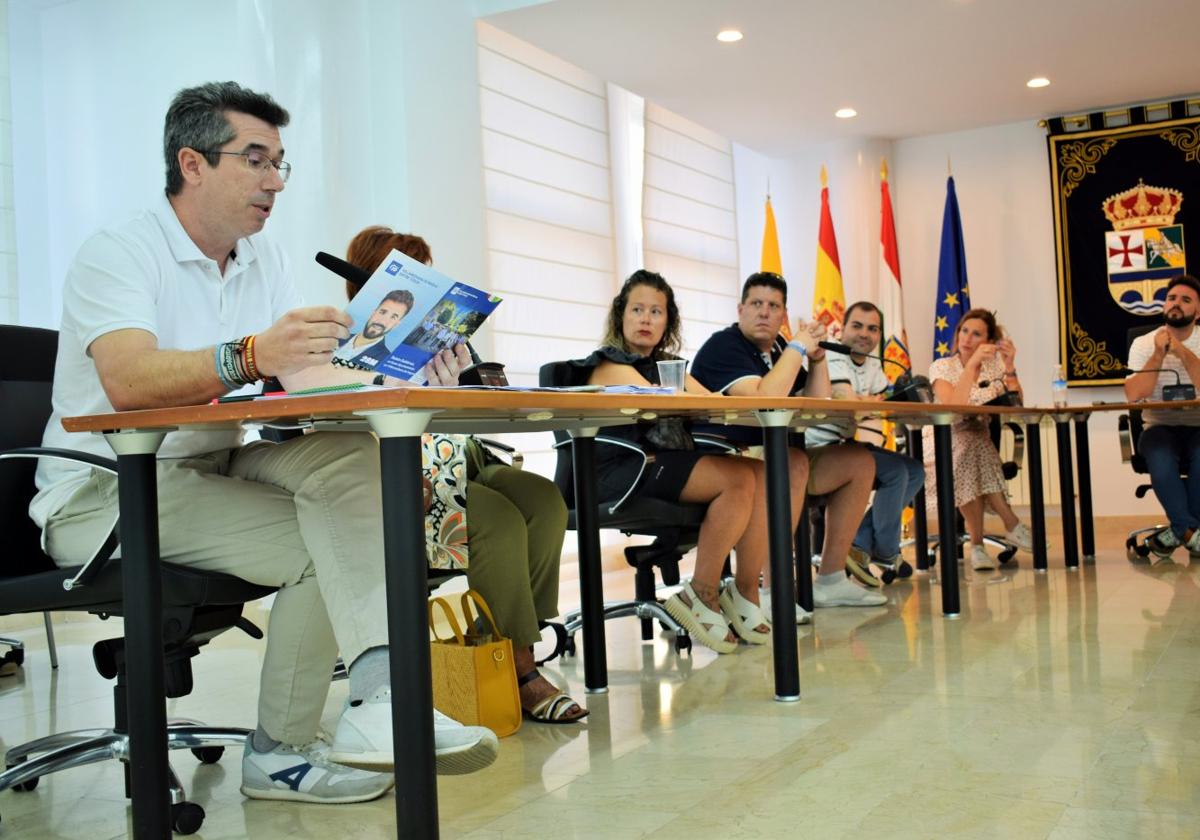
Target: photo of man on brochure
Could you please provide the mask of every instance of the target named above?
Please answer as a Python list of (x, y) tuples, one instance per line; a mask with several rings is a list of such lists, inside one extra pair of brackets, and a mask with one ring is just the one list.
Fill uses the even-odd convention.
[(391, 354), (392, 350), (386, 342), (386, 337), (414, 307), (414, 295), (406, 289), (394, 289), (386, 294), (371, 314), (360, 332), (351, 334), (347, 339), (343, 340), (333, 356), (334, 362), (364, 369), (373, 369)]

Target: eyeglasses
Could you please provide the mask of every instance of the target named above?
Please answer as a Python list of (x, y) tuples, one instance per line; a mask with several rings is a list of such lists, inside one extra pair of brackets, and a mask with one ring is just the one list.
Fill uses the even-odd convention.
[(281, 180), (286, 183), (292, 170), (291, 164), (282, 160), (277, 161), (273, 160), (260, 151), (234, 152), (214, 150), (195, 150), (205, 154), (211, 154), (235, 156), (243, 157), (249, 169), (260, 177), (268, 173), (268, 167), (273, 167), (278, 173)]

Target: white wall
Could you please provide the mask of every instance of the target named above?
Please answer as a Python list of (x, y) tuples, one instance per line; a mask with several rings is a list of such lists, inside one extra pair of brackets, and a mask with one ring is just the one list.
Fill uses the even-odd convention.
[(342, 251), (354, 232), (377, 222), (427, 235), (443, 271), (472, 281), (485, 279), (483, 203), (473, 4), (422, 0), (262, 0), (258, 2), (148, 3), (137, 0), (17, 0), (11, 4), (13, 112), (21, 323), (58, 326), (62, 277), (78, 245), (87, 235), (146, 206), (162, 189), (161, 131), (166, 107), (177, 89), (205, 81), (232, 79), (273, 94), (294, 116), (282, 137), (295, 170), (268, 229), (291, 255), (300, 289), (311, 302), (342, 302), (341, 282), (311, 262), (316, 250)]
[[(962, 218), (972, 305), (993, 308), (1018, 347), (1017, 364), (1028, 403), (1045, 405), (1051, 403), (1050, 380), (1058, 349), (1057, 289), (1051, 200), (1045, 132), (1032, 121), (895, 141), (895, 164), (892, 173), (902, 274), (904, 283), (907, 327), (915, 368), (926, 369), (932, 358), (932, 324), (948, 154), (951, 162)], [(1099, 413), (1089, 422), (1095, 511), (1099, 515), (1153, 513), (1158, 509), (1153, 499), (1135, 500), (1132, 490), (1136, 481), (1130, 468), (1120, 462), (1115, 415)], [(1073, 405), (1124, 398), (1119, 388), (1071, 389), (1069, 399)]]
[[(737, 204), (740, 274), (743, 279), (760, 268), (765, 196), (769, 181), (780, 244), (783, 272), (789, 283), (789, 311), (792, 318), (811, 316), (820, 207), (820, 167), (825, 164), (828, 175), (831, 211), (838, 247), (847, 305), (858, 299), (877, 299), (880, 221), (880, 161), (892, 153), (892, 143), (880, 140), (860, 139), (845, 142), (814, 145), (799, 148), (786, 159), (773, 159), (734, 143), (734, 155)], [(906, 323), (910, 305), (906, 296)]]

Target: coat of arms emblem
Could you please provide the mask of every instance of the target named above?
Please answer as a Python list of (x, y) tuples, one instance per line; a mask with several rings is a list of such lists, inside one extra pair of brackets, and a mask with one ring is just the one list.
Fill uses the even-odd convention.
[(1183, 226), (1173, 222), (1183, 200), (1183, 194), (1179, 190), (1145, 185), (1140, 179), (1136, 186), (1107, 199), (1101, 204), (1104, 214), (1112, 224), (1114, 230), (1105, 232), (1106, 256), (1109, 292), (1115, 302), (1128, 312), (1141, 316), (1157, 315), (1162, 311), (1168, 280), (1186, 271)]

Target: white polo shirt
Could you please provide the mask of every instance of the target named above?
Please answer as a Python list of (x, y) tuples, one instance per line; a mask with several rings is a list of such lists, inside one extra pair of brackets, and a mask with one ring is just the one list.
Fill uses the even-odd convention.
[[(124, 224), (93, 235), (81, 246), (66, 275), (53, 392), (53, 411), (43, 438), (43, 446), (69, 448), (113, 458), (112, 450), (100, 435), (66, 432), (61, 425), (63, 417), (113, 412), (88, 350), (95, 339), (112, 331), (134, 328), (155, 334), (159, 349), (195, 350), (261, 332), (286, 312), (301, 305), (282, 250), (260, 233), (239, 241), (222, 277), (217, 262), (205, 256), (185, 231), (165, 194), (153, 207)], [(30, 505), (30, 516), (42, 527), (86, 481), (90, 470), (57, 460), (41, 459), (35, 478), (39, 491)], [(215, 431), (179, 431), (168, 434), (157, 457), (178, 458), (239, 446), (240, 430)]]

